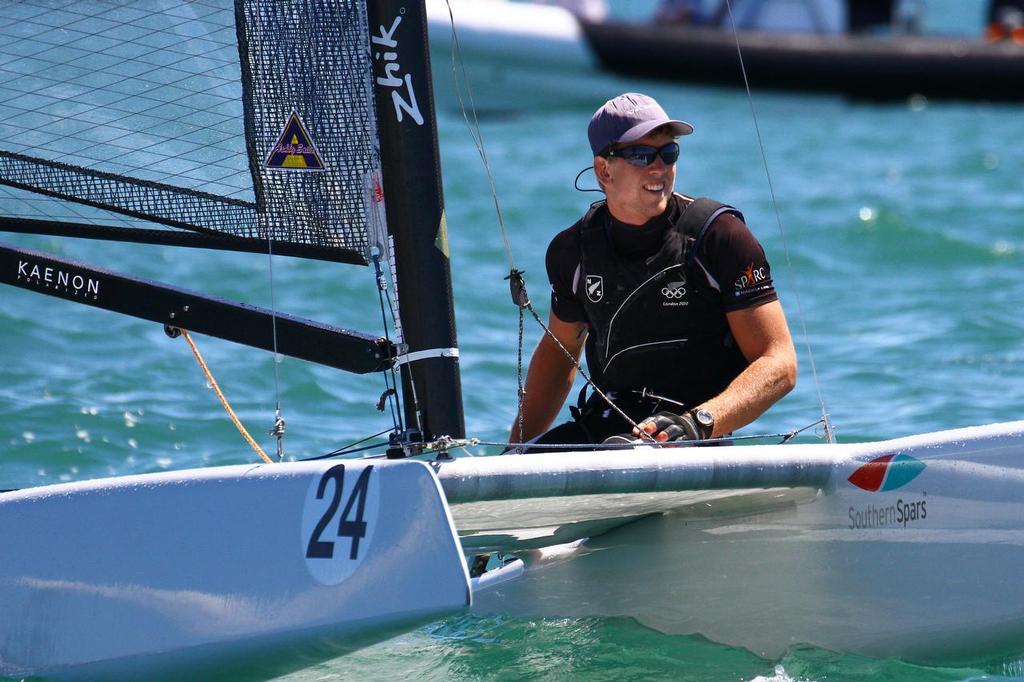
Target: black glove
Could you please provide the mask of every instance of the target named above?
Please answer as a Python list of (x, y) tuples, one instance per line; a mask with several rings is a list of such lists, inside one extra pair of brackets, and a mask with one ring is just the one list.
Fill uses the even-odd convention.
[[(689, 412), (681, 415), (667, 411), (661, 411), (649, 417), (639, 424), (642, 431), (645, 424), (653, 423), (656, 430), (648, 435), (658, 442), (673, 441), (692, 441), (701, 439), (701, 428)], [(658, 436), (663, 433), (667, 437), (663, 439)]]

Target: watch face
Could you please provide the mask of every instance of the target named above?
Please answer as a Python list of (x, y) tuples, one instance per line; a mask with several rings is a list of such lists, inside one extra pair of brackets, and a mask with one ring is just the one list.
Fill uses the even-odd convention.
[(696, 412), (695, 417), (696, 419), (701, 425), (711, 427), (709, 426), (713, 426), (714, 420), (712, 414), (707, 410), (701, 409)]

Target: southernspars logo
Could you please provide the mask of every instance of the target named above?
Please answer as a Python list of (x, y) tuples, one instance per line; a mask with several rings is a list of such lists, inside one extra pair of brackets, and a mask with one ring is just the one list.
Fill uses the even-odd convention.
[(925, 463), (908, 455), (895, 453), (880, 456), (866, 463), (851, 474), (848, 479), (850, 483), (861, 489), (872, 492), (885, 492), (897, 489), (907, 484), (919, 475), (926, 467)]

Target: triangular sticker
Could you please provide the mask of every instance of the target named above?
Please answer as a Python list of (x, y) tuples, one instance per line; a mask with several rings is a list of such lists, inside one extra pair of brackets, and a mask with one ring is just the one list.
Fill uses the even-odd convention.
[(269, 169), (292, 171), (325, 171), (325, 165), (319, 152), (306, 129), (293, 109), (276, 143), (266, 158), (265, 167)]

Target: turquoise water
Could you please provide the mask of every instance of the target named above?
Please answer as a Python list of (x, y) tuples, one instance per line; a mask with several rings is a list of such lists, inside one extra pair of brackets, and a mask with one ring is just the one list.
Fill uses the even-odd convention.
[[(776, 219), (746, 96), (740, 91), (608, 79), (588, 103), (561, 108), (556, 97), (502, 107), (502, 115), (481, 118), (481, 128), (515, 257), (543, 316), (548, 308), (542, 255), (548, 238), (577, 218), (595, 196), (572, 189), (575, 173), (589, 164), (585, 127), (592, 109), (627, 86), (656, 95), (669, 112), (693, 123), (698, 132), (684, 143), (677, 190), (715, 197), (738, 206), (765, 246), (799, 351), (801, 375), (797, 389), (746, 432), (786, 431), (816, 421), (820, 411), (810, 359), (840, 439), (847, 442), (1021, 418), (1024, 401), (1024, 187), (1024, 111), (1015, 106), (917, 101), (882, 104), (757, 92), (754, 101), (778, 205)], [(0, 290), (0, 397), (1, 489), (130, 473), (252, 461), (254, 457), (221, 410), (182, 340), (171, 340), (155, 325), (7, 288)], [(355, 654), (282, 678), (290, 680), (394, 679), (962, 680), (1015, 678), (1024, 668), (1020, 661), (981, 661), (971, 668), (931, 668), (797, 647), (775, 662), (693, 636), (666, 636), (624, 619), (521, 620), (461, 615)], [(503, 280), (508, 270), (493, 204), (476, 149), (460, 115), (445, 109), (439, 121), (468, 432), (484, 440), (502, 440), (515, 411), (517, 314)], [(278, 366), (289, 453), (296, 458), (318, 454), (389, 426), (372, 407), (383, 388), (380, 378), (355, 377), (288, 359)], [(266, 257), (5, 235), (6, 240), (226, 297), (269, 306)], [(274, 263), (276, 305), (283, 311), (372, 332), (379, 318), (371, 273), (366, 269), (279, 258)], [(199, 346), (233, 405), (253, 433), (264, 433), (273, 421), (275, 370), (269, 354), (202, 337)], [(535, 346), (540, 330), (529, 324), (526, 345)]]

